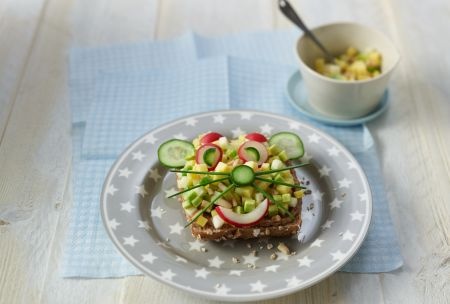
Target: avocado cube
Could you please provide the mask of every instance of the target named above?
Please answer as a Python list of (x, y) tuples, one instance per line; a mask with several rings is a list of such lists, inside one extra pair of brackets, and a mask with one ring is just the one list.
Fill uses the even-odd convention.
[(200, 215), (195, 222), (197, 222), (195, 223), (202, 227), (204, 227), (208, 221), (207, 218), (206, 218), (202, 215)]
[(280, 195), (273, 195), (273, 199), (277, 202), (281, 202), (282, 200), (282, 196)]
[(245, 187), (237, 187), (235, 190), (236, 193), (241, 196), (249, 198), (252, 196), (254, 190), (253, 187), (247, 186)]
[(183, 201), (182, 206), (184, 209), (188, 209), (193, 207), (190, 201)]
[(211, 212), (212, 217), (213, 216), (217, 216), (218, 215), (217, 211), (213, 210)]
[(286, 194), (282, 194), (282, 202), (285, 203), (289, 203), (291, 199), (291, 195), (288, 193), (284, 193)]
[(242, 214), (244, 213), (244, 211), (242, 207), (243, 206), (237, 206), (233, 208), (235, 213)]
[(203, 199), (202, 198), (201, 196), (197, 196), (196, 198), (191, 201), (191, 203), (194, 207), (198, 207), (201, 203)]
[(277, 191), (282, 194), (289, 193), (289, 195), (291, 191), (291, 187), (283, 185), (277, 185), (276, 188)]
[(244, 201), (244, 208), (243, 208), (245, 213), (248, 213), (254, 210), (256, 206), (256, 201), (251, 199), (248, 199)]
[(198, 197), (203, 197), (201, 196), (205, 195), (206, 191), (203, 187), (198, 187), (200, 188), (196, 188), (195, 191), (196, 192)]
[(283, 179), (282, 174), (278, 173), (274, 176), (273, 180), (279, 182), (285, 182), (284, 177)]
[(271, 145), (269, 148), (269, 153), (272, 155), (277, 155), (282, 151), (279, 147), (275, 145)]
[(274, 216), (278, 214), (278, 207), (275, 205), (269, 205), (268, 212), (268, 213), (270, 217)]
[(190, 201), (194, 200), (197, 196), (197, 193), (193, 190), (189, 190), (191, 191), (188, 191), (182, 194), (184, 199)]
[(296, 198), (298, 199), (303, 197), (304, 195), (304, 191), (303, 189), (301, 190), (295, 191), (294, 194), (295, 198)]
[(278, 158), (279, 157), (281, 161), (286, 162), (288, 159), (288, 157), (285, 151), (284, 150), (278, 154)]

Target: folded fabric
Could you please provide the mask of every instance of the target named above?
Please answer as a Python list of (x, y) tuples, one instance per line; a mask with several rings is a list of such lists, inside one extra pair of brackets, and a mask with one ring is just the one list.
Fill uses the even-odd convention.
[[(77, 50), (72, 54), (70, 82), (74, 129), (74, 166), (73, 181), (74, 203), (70, 230), (67, 242), (63, 275), (70, 277), (111, 277), (138, 274), (137, 270), (116, 252), (103, 229), (98, 210), (99, 197), (104, 177), (115, 157), (133, 140), (147, 131), (170, 120), (192, 113), (231, 108), (255, 109), (283, 114), (301, 120), (307, 120), (290, 107), (284, 99), (284, 87), (289, 76), (295, 69), (292, 58), (286, 50), (293, 46), (294, 32), (274, 32), (232, 36), (210, 39), (190, 34), (173, 41), (164, 43), (160, 50), (151, 43), (87, 50)], [(363, 126), (348, 128), (336, 128), (307, 121), (337, 138), (355, 155), (367, 173), (374, 195), (373, 219), (368, 236), (359, 252), (342, 270), (356, 272), (380, 272), (393, 270), (401, 266), (402, 261), (390, 218), (377, 158), (370, 132)], [(147, 54), (161, 58), (168, 49), (175, 59), (164, 63), (149, 60), (138, 63)], [(189, 62), (183, 54), (205, 59)], [(229, 54), (240, 57), (223, 57)], [(258, 49), (263, 51), (256, 55)]]

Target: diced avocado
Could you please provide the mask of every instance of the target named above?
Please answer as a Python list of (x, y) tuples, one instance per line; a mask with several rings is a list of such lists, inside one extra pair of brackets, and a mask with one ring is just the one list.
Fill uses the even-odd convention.
[(282, 194), (289, 193), (291, 192), (291, 187), (283, 185), (277, 185), (276, 188), (277, 191)]
[(191, 208), (189, 208), (185, 209), (185, 213), (189, 216), (191, 216), (197, 212), (198, 210), (197, 208), (193, 207)]
[(195, 222), (199, 225), (199, 226), (204, 227), (208, 221), (203, 215), (200, 215)]
[(282, 200), (282, 196), (280, 195), (273, 195), (273, 199), (277, 202), (281, 202)]
[(235, 213), (242, 214), (244, 213), (243, 208), (242, 206), (237, 206), (233, 208), (233, 210)]
[(278, 207), (275, 205), (269, 205), (268, 212), (268, 213), (270, 217), (274, 216), (278, 214)]
[(193, 171), (208, 172), (208, 168), (206, 164), (195, 164), (193, 167)]
[(290, 193), (284, 193), (286, 194), (282, 194), (282, 202), (285, 203), (289, 203), (291, 199), (291, 197)]
[(182, 206), (184, 209), (188, 209), (193, 207), (190, 201), (183, 201)]
[(294, 194), (295, 198), (296, 198), (298, 199), (303, 197), (304, 195), (304, 191), (303, 189), (301, 190), (295, 191)]
[(191, 203), (194, 207), (198, 207), (201, 203), (203, 199), (202, 198), (201, 196), (197, 196), (196, 198), (191, 201)]
[(272, 155), (278, 155), (282, 150), (276, 145), (271, 145), (269, 148), (269, 153)]
[(251, 199), (248, 199), (244, 201), (244, 208), (243, 208), (245, 213), (248, 213), (255, 209), (256, 205), (256, 201)]
[(197, 196), (197, 194), (194, 189), (189, 191), (188, 191), (182, 194), (184, 200), (190, 201), (194, 200)]
[(235, 190), (235, 191), (238, 195), (250, 198), (252, 196), (254, 189), (253, 187), (247, 186), (245, 187), (237, 187)]
[(285, 180), (282, 175), (281, 173), (277, 173), (273, 178), (274, 181), (281, 182), (285, 182)]
[(285, 151), (284, 150), (278, 154), (278, 156), (280, 159), (280, 160), (284, 162), (288, 160), (288, 157)]
[(196, 188), (195, 191), (196, 192), (198, 197), (201, 197), (206, 194), (206, 190), (202, 187), (198, 187), (200, 188)]
[(214, 210), (212, 210), (211, 213), (212, 216), (217, 216), (218, 215), (216, 211)]

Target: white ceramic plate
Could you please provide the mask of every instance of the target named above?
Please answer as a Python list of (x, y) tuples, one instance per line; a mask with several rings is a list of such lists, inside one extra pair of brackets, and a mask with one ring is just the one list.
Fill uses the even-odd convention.
[[(367, 232), (371, 216), (372, 198), (367, 180), (359, 164), (345, 148), (328, 135), (310, 126), (282, 116), (261, 112), (240, 110), (236, 111), (220, 111), (200, 114), (180, 119), (157, 128), (137, 140), (125, 150), (112, 167), (105, 181), (101, 199), (101, 209), (103, 221), (110, 238), (125, 257), (145, 274), (187, 292), (215, 300), (234, 301), (246, 301), (273, 298), (289, 294), (315, 284), (335, 272), (351, 258), (360, 246)], [(303, 200), (302, 216), (303, 222), (299, 234), (292, 238), (273, 239), (265, 238), (251, 241), (199, 242), (192, 237), (189, 229), (183, 229), (185, 221), (181, 206), (177, 200), (165, 198), (175, 191), (175, 176), (159, 164), (157, 157), (157, 148), (163, 142), (172, 138), (191, 139), (206, 131), (215, 131), (229, 137), (251, 132), (261, 132), (268, 135), (281, 131), (295, 132), (303, 139), (306, 152), (303, 160), (309, 161), (312, 165), (297, 170), (298, 178), (307, 180), (312, 193)], [(278, 253), (276, 247), (281, 240), (296, 254), (289, 256)], [(277, 253), (278, 257), (275, 261), (270, 259), (271, 253)], [(233, 257), (239, 258), (240, 263), (233, 263)], [(248, 263), (257, 265), (254, 269), (248, 267)], [(267, 244), (275, 245), (273, 249), (267, 249)], [(255, 257), (250, 252), (254, 250), (258, 251)]]

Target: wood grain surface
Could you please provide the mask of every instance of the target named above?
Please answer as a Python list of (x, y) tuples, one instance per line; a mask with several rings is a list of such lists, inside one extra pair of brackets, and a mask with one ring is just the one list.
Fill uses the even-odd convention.
[[(176, 290), (144, 276), (109, 279), (82, 280), (61, 278), (59, 271), (72, 199), (70, 178), (71, 162), (70, 118), (67, 82), (67, 54), (71, 46), (92, 46), (141, 40), (170, 38), (190, 30), (209, 36), (253, 30), (264, 30), (291, 26), (276, 9), (276, 0), (127, 0), (2, 0), (0, 4), (0, 303), (213, 303)], [(384, 274), (354, 274), (338, 273), (310, 288), (285, 297), (259, 303), (450, 303), (450, 72), (450, 21), (450, 2), (443, 0), (416, 2), (404, 0), (331, 0), (315, 1), (291, 1), (310, 26), (336, 21), (357, 21), (380, 29), (392, 40), (401, 53), (401, 62), (390, 85), (391, 106), (386, 115), (368, 125), (377, 143), (391, 212), (405, 262), (403, 269)]]

